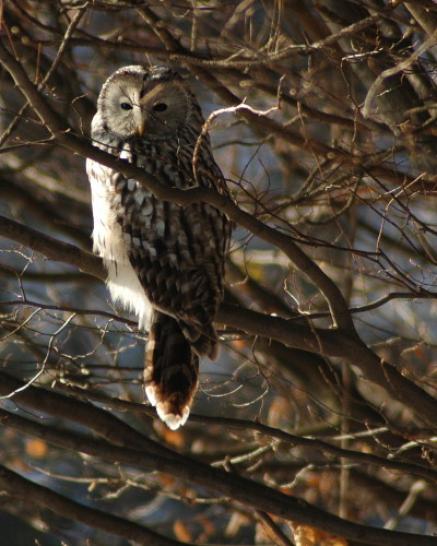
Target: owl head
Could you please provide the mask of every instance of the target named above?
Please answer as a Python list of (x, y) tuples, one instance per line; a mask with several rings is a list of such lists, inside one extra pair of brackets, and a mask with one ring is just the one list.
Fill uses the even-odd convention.
[(146, 68), (142, 66), (133, 65), (124, 67), (113, 73), (106, 81), (102, 87), (97, 104), (100, 121), (104, 123), (105, 130), (122, 139), (138, 136), (150, 140), (161, 140), (173, 137), (187, 124), (195, 106), (195, 98), (188, 89), (178, 73), (166, 67), (156, 66)]

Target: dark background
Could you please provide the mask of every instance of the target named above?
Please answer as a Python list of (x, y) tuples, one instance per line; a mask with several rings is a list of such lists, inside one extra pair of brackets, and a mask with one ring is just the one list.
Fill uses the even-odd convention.
[[(161, 544), (258, 544), (342, 546), (359, 542), (342, 520), (335, 529), (337, 540), (319, 530), (331, 531), (329, 513), (368, 526), (428, 535), (436, 531), (435, 455), (436, 299), (436, 71), (437, 6), (429, 0), (406, 2), (322, 0), (172, 2), (7, 0), (1, 4), (0, 203), (0, 390), (0, 497), (2, 545), (63, 544), (122, 545), (138, 536), (129, 525), (125, 533), (117, 516), (175, 540)], [(118, 67), (128, 64), (162, 63), (178, 68), (194, 88), (206, 117), (217, 110), (209, 126), (215, 154), (239, 210), (231, 209), (235, 228), (228, 259), (226, 300), (216, 319), (222, 346), (218, 362), (202, 362), (201, 384), (188, 425), (174, 433), (166, 429), (143, 402), (142, 377), (144, 338), (131, 318), (110, 304), (99, 260), (91, 255), (92, 214), (83, 156), (63, 137), (52, 138), (48, 119), (41, 120), (13, 80), (13, 61), (24, 69), (36, 95), (57, 112), (71, 133), (87, 140), (100, 84)], [(268, 507), (269, 489), (304, 499), (321, 510), (316, 514), (306, 507), (312, 526), (305, 527), (296, 507), (280, 518), (279, 504)], [(98, 509), (107, 515), (107, 531), (97, 517), (87, 518), (34, 484), (42, 485), (89, 510)], [(155, 462), (147, 469), (121, 461), (113, 446), (138, 449), (138, 461), (151, 452)], [(420, 544), (414, 537), (371, 535), (359, 543)], [(80, 438), (103, 441), (107, 442), (97, 454), (84, 453)], [(238, 475), (266, 487), (254, 495), (247, 482), (224, 485)], [(207, 479), (200, 471), (201, 463), (222, 470), (222, 474)], [(162, 465), (172, 449), (172, 471)], [(17, 481), (3, 469), (13, 470), (27, 481)], [(61, 432), (72, 441), (68, 450), (59, 438)], [(140, 544), (158, 544), (158, 539), (141, 537)]]

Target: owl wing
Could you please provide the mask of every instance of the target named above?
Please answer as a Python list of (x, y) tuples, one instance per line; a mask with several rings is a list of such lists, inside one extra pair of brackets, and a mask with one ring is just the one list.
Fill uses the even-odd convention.
[[(203, 203), (195, 203), (184, 207), (174, 203), (159, 200), (138, 181), (118, 175), (115, 185), (115, 193), (117, 218), (122, 230), (130, 261), (149, 299), (155, 307), (187, 324), (187, 336), (194, 342), (194, 331), (211, 335), (211, 324), (223, 295), (224, 260), (230, 233), (230, 226), (226, 216), (213, 206)], [(166, 164), (160, 170), (156, 166), (153, 175), (168, 186), (185, 188), (191, 173), (178, 169), (171, 170)], [(210, 163), (214, 169), (206, 173), (199, 170), (204, 185), (224, 191), (225, 186), (221, 172), (215, 163)], [(139, 154), (134, 154), (138, 165), (145, 168)]]
[[(173, 203), (159, 200), (138, 181), (117, 175), (114, 185), (114, 207), (129, 259), (145, 293), (155, 309), (146, 350), (144, 379), (147, 397), (156, 408), (159, 416), (171, 428), (176, 429), (186, 421), (198, 381), (199, 356), (205, 354), (212, 358), (216, 356), (217, 336), (212, 322), (223, 295), (224, 262), (230, 231), (229, 223), (222, 213), (208, 204), (198, 203), (183, 207)], [(183, 186), (181, 180), (185, 175), (179, 171), (173, 173), (167, 168), (167, 172), (157, 173), (160, 180), (169, 185)], [(216, 166), (217, 184), (222, 177), (220, 170)]]

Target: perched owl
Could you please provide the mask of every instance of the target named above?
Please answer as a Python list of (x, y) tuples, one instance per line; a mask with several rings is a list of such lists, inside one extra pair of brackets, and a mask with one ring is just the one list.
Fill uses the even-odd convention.
[[(139, 182), (88, 159), (87, 172), (91, 185), (94, 222), (93, 238), (94, 252), (102, 257), (108, 273), (107, 283), (112, 299), (136, 314), (141, 329), (149, 331), (146, 350), (144, 379), (146, 395), (162, 420), (173, 430), (185, 423), (198, 383), (199, 356), (206, 355), (213, 359), (217, 353), (217, 337), (213, 324), (214, 317), (223, 296), (224, 260), (230, 233), (230, 223), (220, 211), (204, 202), (183, 207), (173, 203), (159, 200)], [(92, 122), (92, 139), (94, 145), (141, 168), (166, 186), (183, 189), (201, 186), (226, 194), (224, 178), (212, 155), (209, 139), (204, 137), (195, 163), (193, 159), (194, 149), (204, 121), (197, 100), (179, 75), (167, 67), (128, 66), (118, 70), (104, 83), (98, 99), (97, 110)]]

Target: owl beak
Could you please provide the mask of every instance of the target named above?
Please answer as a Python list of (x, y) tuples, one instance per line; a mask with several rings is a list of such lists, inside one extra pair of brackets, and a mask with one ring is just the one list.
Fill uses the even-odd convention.
[(134, 105), (133, 116), (134, 116), (135, 134), (138, 136), (142, 137), (144, 133), (145, 127), (145, 116), (143, 111), (141, 107), (139, 106)]
[(137, 123), (136, 130), (136, 134), (141, 137), (143, 136), (145, 127), (144, 119), (142, 119)]

